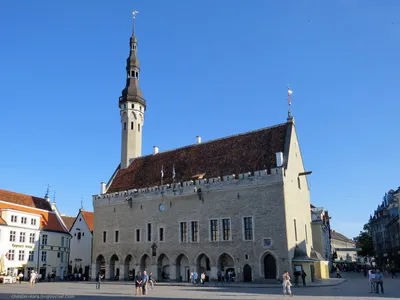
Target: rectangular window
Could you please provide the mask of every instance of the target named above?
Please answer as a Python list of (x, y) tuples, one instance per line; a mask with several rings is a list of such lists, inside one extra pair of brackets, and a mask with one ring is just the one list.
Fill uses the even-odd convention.
[(218, 241), (219, 235), (218, 236), (219, 231), (218, 224), (218, 220), (216, 219), (212, 220), (210, 220), (210, 227), (211, 241)]
[(26, 224), (27, 222), (27, 217), (21, 217), (21, 224)]
[(164, 241), (164, 228), (159, 228), (159, 241), (162, 242)]
[(140, 242), (140, 238), (141, 234), (140, 233), (140, 229), (136, 229), (136, 242)]
[(131, 130), (135, 129), (134, 128), (134, 122), (131, 122)]
[(42, 237), (42, 245), (47, 245), (47, 239), (48, 237), (45, 233)]
[(296, 219), (294, 219), (294, 226), (295, 240), (297, 243), (297, 228)]
[(15, 223), (16, 221), (17, 223), (17, 216), (13, 215), (11, 217), (11, 222)]
[(119, 240), (119, 232), (117, 229), (115, 232), (115, 242), (118, 242)]
[(21, 243), (25, 243), (25, 232), (20, 232), (20, 236), (19, 241)]
[(196, 242), (200, 241), (197, 239), (199, 238), (198, 235), (198, 229), (199, 231), (198, 225), (198, 221), (192, 221), (191, 224), (191, 242)]
[(60, 256), (61, 254), (60, 258), (60, 262), (62, 262), (63, 264), (64, 260), (64, 255), (63, 254), (65, 253), (61, 252)]
[(244, 240), (253, 240), (253, 218), (251, 217), (244, 217), (243, 220), (244, 236)]
[(60, 258), (61, 254), (59, 251), (57, 254), (57, 258)]
[(153, 224), (149, 223), (147, 225), (147, 241), (150, 242), (152, 241), (152, 225)]
[(107, 239), (106, 231), (103, 231), (103, 243), (106, 243), (106, 237)]
[(126, 122), (124, 122), (124, 130), (126, 130)]
[(34, 226), (36, 225), (36, 219), (33, 219), (32, 217), (31, 221), (31, 225)]
[(138, 124), (138, 132), (140, 132), (140, 124)]
[(35, 233), (30, 233), (29, 239), (29, 243), (35, 243)]
[(231, 220), (229, 219), (222, 219), (222, 240), (227, 241), (229, 241), (231, 238)]
[(65, 237), (61, 237), (61, 247), (64, 247), (65, 239)]
[(41, 260), (42, 262), (46, 262), (47, 260), (47, 251), (42, 251), (41, 256)]
[(8, 260), (13, 261), (15, 258), (15, 250), (9, 250), (8, 253)]
[(82, 237), (82, 233), (79, 231), (77, 235), (77, 239), (80, 240)]
[(29, 251), (28, 261), (32, 261), (30, 262), (34, 261), (34, 251)]
[(180, 242), (183, 243), (187, 242), (188, 240), (188, 233), (187, 222), (180, 222)]
[(16, 231), (10, 231), (10, 242), (15, 242), (16, 236)]
[(25, 258), (25, 251), (23, 250), (19, 250), (18, 260), (21, 261), (23, 261)]

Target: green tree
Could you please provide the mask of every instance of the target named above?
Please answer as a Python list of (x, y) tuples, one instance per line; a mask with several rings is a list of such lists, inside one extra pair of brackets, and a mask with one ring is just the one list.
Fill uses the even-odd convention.
[(372, 239), (370, 224), (368, 223), (364, 225), (363, 230), (364, 231), (360, 231), (360, 233), (355, 239), (357, 248), (360, 248), (360, 251), (356, 251), (359, 256), (374, 256), (373, 244)]

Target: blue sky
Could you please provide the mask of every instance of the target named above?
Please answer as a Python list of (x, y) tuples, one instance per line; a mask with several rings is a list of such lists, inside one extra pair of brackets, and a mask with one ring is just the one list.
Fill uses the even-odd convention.
[(333, 228), (351, 237), (356, 236), (387, 190), (399, 187), (398, 172), (400, 168), (398, 131), (400, 44), (400, 1), (394, 0), (381, 2), (365, 0), (311, 1), (210, 1), (25, 1), (3, 0), (0, 4), (0, 96), (1, 105), (0, 132), (1, 141), (0, 188), (40, 196), (44, 195), (48, 182), (56, 193), (57, 206), (67, 215), (76, 215), (83, 194), (84, 208), (92, 209), (91, 195), (99, 192), (100, 181), (108, 181), (120, 160), (120, 131), (118, 99), (125, 83), (125, 61), (128, 56), (132, 9), (139, 10), (136, 29), (141, 70), (141, 87), (148, 104), (143, 132), (143, 154), (151, 153), (153, 145), (159, 145), (160, 151), (194, 143), (196, 135), (202, 135), (203, 141), (285, 122), (287, 115), (286, 89), (289, 82), (294, 93), (292, 106), (306, 168), (313, 171), (310, 181), (312, 203), (330, 210)]

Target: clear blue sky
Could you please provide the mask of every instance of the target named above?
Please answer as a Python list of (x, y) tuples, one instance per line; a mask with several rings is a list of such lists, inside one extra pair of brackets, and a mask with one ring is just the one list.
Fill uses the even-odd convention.
[(399, 186), (399, 130), (400, 4), (399, 0), (377, 1), (368, 0), (312, 1), (210, 1), (26, 1), (4, 0), (0, 3), (0, 88), (1, 109), (0, 128), (1, 145), (0, 188), (44, 197), (48, 182), (56, 192), (56, 200), (61, 212), (76, 216), (82, 194), (85, 208), (92, 210), (92, 195), (99, 192), (100, 181), (108, 181), (120, 160), (120, 131), (118, 99), (125, 83), (125, 61), (129, 52), (129, 38), (131, 31), (131, 10), (138, 9), (137, 28), (141, 66), (141, 87), (148, 104), (143, 132), (143, 153), (150, 154), (154, 145), (159, 145), (160, 151), (194, 143), (196, 134), (208, 140), (285, 122), (287, 114), (286, 89), (289, 82), (294, 92), (292, 110), (295, 118), (306, 169), (314, 171), (310, 178), (312, 204), (329, 209), (334, 228), (350, 237), (357, 234), (388, 190)]

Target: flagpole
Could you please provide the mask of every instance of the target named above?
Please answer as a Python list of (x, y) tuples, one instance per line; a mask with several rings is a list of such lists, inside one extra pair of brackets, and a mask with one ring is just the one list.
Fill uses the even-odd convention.
[(288, 117), (290, 118), (292, 117), (290, 108), (291, 104), (291, 98), (292, 90), (290, 89), (290, 85), (288, 84), (287, 98), (288, 102)]

